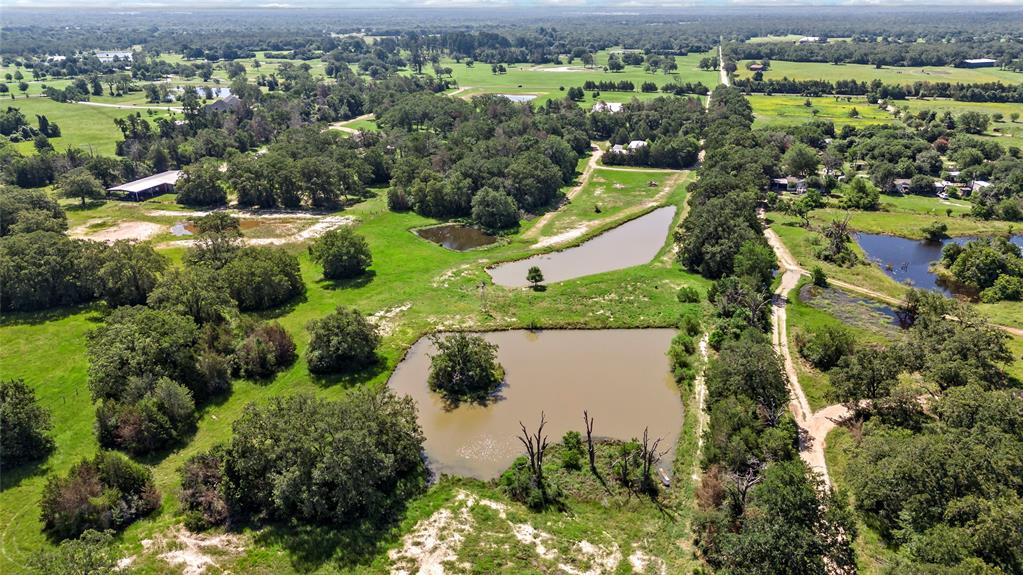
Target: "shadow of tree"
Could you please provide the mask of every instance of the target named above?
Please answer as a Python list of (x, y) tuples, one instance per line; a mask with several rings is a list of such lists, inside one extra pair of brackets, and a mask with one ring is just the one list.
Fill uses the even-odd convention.
[(325, 290), (334, 290), (354, 288), (361, 288), (366, 286), (373, 281), (376, 275), (375, 270), (369, 270), (354, 278), (334, 280), (323, 278), (316, 280), (316, 284), (321, 288)]
[(107, 308), (100, 302), (29, 312), (3, 312), (0, 316), (0, 327), (6, 327), (26, 325), (38, 325), (67, 318), (74, 315), (86, 312), (97, 312), (88, 316), (86, 320), (98, 324), (103, 322)]
[(311, 374), (312, 380), (318, 385), (322, 387), (327, 387), (340, 384), (345, 387), (352, 387), (367, 383), (386, 371), (388, 367), (387, 363), (378, 356), (375, 362), (367, 366), (354, 367), (351, 369), (343, 372), (327, 374)]
[(49, 473), (50, 469), (47, 463), (52, 452), (46, 456), (38, 460), (26, 462), (14, 467), (5, 464), (3, 472), (0, 476), (0, 492), (15, 488), (23, 481), (41, 475), (45, 475)]
[(381, 543), (397, 523), (397, 515), (389, 512), (385, 517), (372, 520), (363, 520), (355, 524), (342, 527), (317, 525), (271, 525), (260, 531), (253, 538), (256, 544), (277, 546), (286, 550), (293, 568), (298, 572), (305, 573), (316, 571), (329, 562), (341, 569), (370, 563), (378, 553)]

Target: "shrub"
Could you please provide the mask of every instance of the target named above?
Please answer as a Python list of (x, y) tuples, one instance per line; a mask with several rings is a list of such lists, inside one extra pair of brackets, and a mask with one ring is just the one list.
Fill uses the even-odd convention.
[(97, 435), (102, 446), (122, 449), (136, 455), (143, 455), (173, 445), (194, 427), (197, 415), (193, 398), (189, 390), (165, 377), (157, 379), (146, 377), (132, 379), (126, 394), (119, 398), (103, 399), (97, 409)]
[(802, 356), (818, 369), (826, 371), (837, 365), (841, 358), (853, 352), (855, 340), (851, 332), (842, 325), (834, 324), (829, 324), (812, 328), (806, 333), (800, 332), (795, 339), (796, 346)]
[(944, 223), (936, 221), (921, 228), (921, 230), (924, 234), (926, 239), (931, 242), (939, 242), (948, 237), (947, 234), (948, 226)]
[(218, 272), (202, 265), (194, 265), (181, 269), (171, 269), (164, 275), (148, 297), (148, 303), (151, 308), (163, 310), (188, 317), (199, 325), (220, 323), (237, 313), (237, 304), (231, 297), (224, 281)]
[(248, 247), (241, 250), (219, 271), (230, 295), (237, 303), (241, 311), (262, 310), (279, 306), (304, 293), (305, 286), (302, 280), (298, 258), (290, 254), (284, 248), (268, 247)]
[(519, 215), (518, 208), (513, 198), (506, 193), (486, 187), (478, 191), (472, 200), (472, 219), (481, 226), (490, 230), (498, 230), (515, 227), (518, 223)]
[(403, 189), (398, 187), (392, 187), (388, 189), (387, 196), (387, 200), (388, 208), (392, 211), (401, 212), (410, 210), (412, 207), (411, 200)]
[(355, 233), (351, 228), (346, 226), (328, 232), (319, 238), (310, 246), (309, 251), (314, 261), (323, 265), (324, 269), (324, 277), (328, 279), (341, 279), (355, 277), (365, 272), (372, 262), (371, 254), (367, 243), (363, 237)]
[(376, 348), (379, 344), (380, 338), (373, 326), (356, 310), (338, 307), (335, 312), (321, 319), (311, 321), (308, 326), (310, 333), (310, 342), (306, 357), (311, 373), (336, 373), (361, 368), (376, 361)]
[(95, 263), (97, 278), (97, 294), (111, 307), (126, 305), (145, 305), (148, 296), (157, 284), (159, 276), (167, 267), (167, 259), (155, 251), (149, 243), (119, 240), (100, 252)]
[(982, 291), (980, 295), (983, 303), (993, 303), (1005, 300), (1017, 301), (1023, 298), (1023, 278), (1006, 274), (1002, 274), (996, 279), (992, 286)]
[(685, 314), (681, 316), (679, 323), (679, 330), (692, 337), (694, 337), (700, 333), (702, 329), (699, 318), (692, 314)]
[(160, 496), (154, 485), (151, 472), (146, 468), (115, 452), (101, 451), (94, 458), (83, 460), (73, 467), (65, 477), (52, 476), (44, 488), (40, 505), (45, 531), (56, 539), (61, 540), (79, 536), (87, 530), (121, 529), (160, 506)]
[(828, 286), (828, 280), (827, 276), (825, 272), (821, 266), (814, 266), (811, 272), (811, 277), (813, 285), (819, 287), (824, 288)]
[(234, 358), (236, 369), (240, 376), (250, 378), (260, 378), (267, 377), (280, 370), (292, 364), (296, 358), (295, 345), (291, 337), (279, 323), (267, 323), (255, 327), (239, 345), (235, 351)]
[(0, 461), (4, 467), (13, 467), (27, 461), (38, 460), (48, 456), (55, 444), (49, 435), (52, 427), (50, 413), (39, 405), (34, 390), (20, 380), (11, 379), (0, 381)]
[(699, 303), (701, 299), (699, 291), (695, 287), (689, 286), (684, 286), (677, 291), (677, 298), (680, 303)]
[(520, 456), (513, 463), (510, 468), (501, 475), (499, 482), (510, 498), (521, 503), (534, 510), (542, 510), (559, 501), (562, 496), (560, 488), (555, 484), (548, 482), (541, 483), (537, 481), (530, 468), (529, 463), (526, 457)]
[(230, 513), (224, 496), (222, 484), (224, 451), (222, 446), (206, 452), (195, 455), (188, 459), (180, 470), (181, 482), (180, 503), (185, 515), (185, 526), (193, 530), (199, 530), (225, 524)]
[(581, 463), (584, 456), (584, 450), (580, 433), (577, 431), (570, 431), (565, 433), (562, 439), (562, 446), (561, 457), (562, 467), (571, 470), (578, 470), (582, 467)]
[(674, 375), (676, 381), (688, 380), (693, 374), (691, 356), (696, 352), (696, 346), (692, 337), (685, 333), (679, 333), (673, 338), (668, 351), (669, 363)]
[(28, 563), (31, 572), (50, 575), (105, 575), (126, 572), (118, 565), (119, 559), (113, 551), (113, 531), (98, 532), (93, 530), (87, 530), (77, 539), (64, 540), (55, 548), (45, 548), (30, 557)]
[(441, 393), (448, 401), (455, 402), (466, 400), (484, 402), (500, 385), (504, 378), (503, 368), (497, 361), (497, 346), (486, 341), (483, 336), (457, 333), (444, 337), (433, 336), (432, 340), (438, 351), (436, 355), (431, 356), (431, 364), (428, 382), (431, 390)]

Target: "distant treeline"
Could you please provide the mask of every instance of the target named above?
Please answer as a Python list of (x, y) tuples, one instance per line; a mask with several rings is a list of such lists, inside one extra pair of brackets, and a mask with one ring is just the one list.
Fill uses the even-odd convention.
[(1023, 43), (1017, 40), (1004, 41), (1000, 39), (981, 42), (959, 41), (954, 43), (940, 42), (879, 42), (872, 38), (863, 41), (797, 44), (793, 42), (743, 43), (728, 44), (725, 48), (726, 55), (736, 60), (757, 60), (766, 59), (804, 62), (865, 64), (889, 66), (917, 67), (922, 66), (957, 66), (967, 59), (984, 57), (998, 60), (1000, 64), (1007, 65), (1014, 61), (1023, 59)]
[(867, 96), (873, 99), (893, 99), (898, 100), (915, 97), (934, 98), (948, 98), (962, 101), (1023, 103), (1023, 85), (1009, 85), (998, 82), (968, 84), (944, 82), (917, 82), (905, 85), (885, 84), (878, 80), (867, 82), (859, 82), (855, 80), (841, 80), (834, 82), (819, 80), (793, 80), (788, 78), (763, 80), (745, 79), (736, 79), (733, 84), (747, 93), (794, 94), (809, 96), (834, 95), (848, 95)]

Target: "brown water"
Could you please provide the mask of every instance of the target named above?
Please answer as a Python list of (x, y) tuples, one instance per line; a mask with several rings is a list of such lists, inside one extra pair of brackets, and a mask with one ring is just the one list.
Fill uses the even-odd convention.
[(496, 284), (508, 287), (523, 287), (529, 285), (526, 279), (527, 270), (534, 265), (540, 267), (546, 284), (640, 265), (650, 262), (665, 243), (676, 209), (673, 205), (657, 209), (643, 216), (625, 223), (577, 246), (562, 251), (539, 255), (499, 265), (487, 270)]
[(462, 251), (495, 243), (498, 239), (475, 228), (458, 224), (446, 224), (417, 230), (414, 232), (421, 237), (449, 249)]
[(651, 438), (662, 437), (661, 449), (669, 450), (659, 466), (668, 470), (682, 426), (683, 408), (680, 393), (670, 373), (666, 351), (675, 332), (666, 328), (635, 330), (556, 330), (533, 332), (523, 330), (483, 333), (487, 340), (499, 346), (498, 358), (506, 371), (506, 382), (496, 400), (485, 406), (465, 403), (449, 410), (439, 395), (428, 390), (429, 355), (436, 351), (428, 338), (420, 338), (394, 372), (388, 384), (396, 393), (413, 397), (426, 439), (425, 448), (430, 466), (435, 472), (489, 479), (498, 476), (524, 450), (517, 437), (520, 420), (534, 433), (542, 410), (549, 421), (545, 431), (553, 442), (559, 441), (567, 430), (585, 432), (582, 411), (587, 409), (595, 419), (594, 432), (596, 436), (620, 439), (641, 438), (645, 426), (649, 426)]

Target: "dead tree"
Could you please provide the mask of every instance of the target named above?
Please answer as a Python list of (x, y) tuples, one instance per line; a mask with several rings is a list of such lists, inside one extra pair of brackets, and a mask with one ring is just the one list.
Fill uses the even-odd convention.
[(749, 494), (753, 487), (762, 482), (764, 478), (762, 472), (763, 466), (755, 460), (744, 473), (730, 473), (729, 476), (733, 483), (733, 487), (729, 491), (731, 502), (733, 516), (738, 517), (744, 513), (748, 500)]
[(595, 462), (596, 460), (596, 456), (592, 433), (594, 420), (588, 415), (588, 411), (584, 410), (584, 420), (586, 431), (586, 436), (590, 471), (596, 475), (598, 474)]
[(526, 429), (524, 425), (520, 422), (521, 434), (518, 438), (525, 448), (529, 462), (531, 473), (538, 486), (543, 490), (543, 471), (542, 466), (545, 453), (548, 446), (548, 437), (542, 433), (546, 423), (545, 414), (541, 411), (541, 418), (539, 426), (536, 433), (531, 435)]
[(662, 438), (658, 438), (651, 443), (649, 439), (648, 428), (644, 428), (644, 432), (640, 455), (641, 461), (641, 481), (643, 490), (648, 491), (653, 491), (655, 484), (652, 480), (651, 475), (651, 468), (658, 462), (665, 453), (657, 451)]

